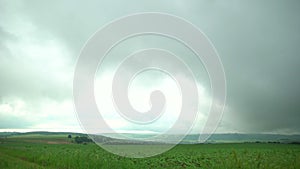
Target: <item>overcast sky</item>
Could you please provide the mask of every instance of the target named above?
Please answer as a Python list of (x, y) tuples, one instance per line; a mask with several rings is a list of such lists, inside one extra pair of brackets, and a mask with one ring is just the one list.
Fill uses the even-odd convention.
[[(287, 134), (300, 133), (300, 80), (299, 76), (300, 70), (300, 2), (296, 0), (281, 1), (277, 0), (253, 1), (227, 0), (201, 1), (197, 0), (185, 1), (176, 0), (160, 1), (108, 1), (60, 1), (56, 0), (50, 1), (20, 1), (0, 0), (0, 132), (12, 129), (33, 130), (81, 131), (73, 105), (72, 90), (73, 75), (77, 58), (81, 49), (90, 36), (100, 28), (109, 22), (125, 15), (140, 12), (164, 12), (182, 17), (191, 22), (204, 32), (214, 45), (218, 52), (225, 70), (227, 83), (227, 102), (222, 120), (216, 132), (271, 133), (278, 133)], [(195, 62), (189, 51), (171, 40), (160, 37), (144, 36), (126, 41), (108, 55), (101, 70), (97, 72), (96, 87), (96, 97), (99, 102), (106, 102), (110, 94), (106, 88), (110, 86), (108, 82), (112, 78), (115, 67), (122, 58), (133, 51), (147, 47), (157, 47), (166, 48), (181, 56), (196, 73), (198, 87), (203, 104), (200, 110), (201, 114), (197, 122), (195, 132), (204, 125), (212, 96), (208, 77), (204, 68)], [(105, 107), (100, 107), (111, 126), (120, 131), (162, 132), (175, 121), (177, 114), (179, 93), (175, 82), (165, 75), (157, 72), (149, 72), (133, 81), (129, 95), (134, 106), (139, 110), (145, 110), (149, 107), (147, 94), (155, 87), (165, 90), (166, 98), (170, 100), (164, 117), (150, 127), (141, 127), (130, 124), (116, 115), (112, 114), (112, 103), (107, 103)]]

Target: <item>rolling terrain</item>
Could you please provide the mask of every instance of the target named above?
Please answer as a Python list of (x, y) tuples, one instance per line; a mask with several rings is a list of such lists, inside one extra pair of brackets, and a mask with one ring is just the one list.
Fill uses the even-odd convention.
[[(128, 158), (115, 155), (105, 151), (94, 143), (78, 144), (74, 141), (76, 136), (85, 138), (85, 134), (75, 133), (60, 133), (38, 132), (30, 133), (16, 133), (12, 134), (7, 133), (2, 135), (0, 139), (0, 169), (21, 169), (46, 168), (50, 169), (63, 168), (67, 169), (110, 168), (295, 168), (300, 168), (300, 144), (286, 144), (254, 142), (252, 143), (227, 143), (205, 144), (181, 144), (176, 146), (171, 150), (157, 156), (140, 159)], [(119, 144), (120, 148), (125, 147), (134, 145)], [(68, 138), (68, 135), (72, 135), (72, 138)], [(108, 139), (113, 139), (111, 138), (102, 137)]]

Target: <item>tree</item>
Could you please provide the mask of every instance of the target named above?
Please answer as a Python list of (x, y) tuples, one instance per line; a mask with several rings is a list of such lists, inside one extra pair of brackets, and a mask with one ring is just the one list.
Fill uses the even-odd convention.
[(75, 138), (75, 142), (79, 144), (84, 143), (94, 142), (92, 140), (87, 137), (83, 136), (76, 136)]
[(71, 138), (73, 137), (70, 135), (68, 135), (69, 140)]

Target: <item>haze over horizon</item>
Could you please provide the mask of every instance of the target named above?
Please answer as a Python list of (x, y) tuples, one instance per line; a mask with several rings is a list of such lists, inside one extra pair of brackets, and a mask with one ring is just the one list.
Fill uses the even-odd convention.
[[(74, 109), (72, 93), (73, 76), (76, 62), (81, 49), (92, 34), (109, 22), (120, 17), (139, 12), (160, 12), (167, 13), (181, 17), (191, 22), (204, 32), (214, 45), (218, 52), (225, 70), (227, 85), (227, 101), (222, 120), (215, 133), (264, 133), (287, 134), (300, 134), (300, 108), (299, 104), (300, 96), (300, 79), (298, 78), (300, 70), (300, 53), (299, 49), (300, 39), (300, 2), (291, 0), (287, 3), (283, 1), (275, 0), (260, 1), (256, 0), (250, 2), (236, 0), (224, 1), (204, 1), (192, 0), (188, 3), (178, 0), (143, 2), (137, 0), (115, 3), (111, 1), (74, 2), (70, 0), (62, 1), (57, 0), (44, 2), (33, 0), (30, 4), (23, 1), (16, 1), (0, 0), (0, 131), (63, 131), (82, 132)], [(95, 78), (95, 90), (98, 107), (113, 128), (122, 132), (145, 133), (162, 132), (172, 125), (178, 116), (178, 110), (180, 106), (180, 94), (174, 81), (162, 72), (152, 71), (147, 72), (133, 81), (129, 91), (129, 96), (135, 108), (142, 111), (149, 109), (148, 101), (149, 93), (154, 89), (161, 89), (166, 94), (167, 102), (166, 114), (158, 121), (152, 125), (141, 127), (129, 123), (112, 110), (113, 104), (105, 99), (111, 96), (110, 90), (113, 73), (123, 57), (137, 50), (149, 47), (159, 47), (167, 49), (182, 57), (196, 73), (197, 83), (201, 101), (199, 109), (200, 115), (191, 133), (196, 133), (200, 131), (206, 121), (211, 102), (211, 95), (210, 82), (204, 66), (194, 60), (194, 55), (188, 50), (176, 42), (166, 38), (154, 36), (144, 36), (126, 40), (107, 55)]]

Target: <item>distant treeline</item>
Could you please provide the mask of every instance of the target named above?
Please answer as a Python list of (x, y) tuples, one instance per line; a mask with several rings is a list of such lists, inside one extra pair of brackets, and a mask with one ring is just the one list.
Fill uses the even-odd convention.
[(74, 139), (75, 143), (81, 144), (92, 143), (93, 141), (93, 140), (85, 136), (76, 136)]

